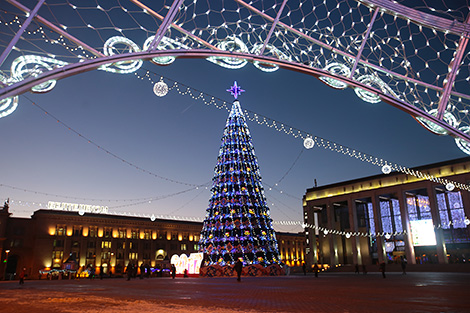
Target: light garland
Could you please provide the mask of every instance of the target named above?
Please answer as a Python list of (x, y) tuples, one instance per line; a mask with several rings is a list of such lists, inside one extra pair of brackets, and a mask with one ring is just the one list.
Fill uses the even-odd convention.
[[(305, 131), (287, 125), (283, 123), (259, 114), (249, 110), (244, 109), (244, 114), (247, 119), (260, 125), (264, 125), (294, 137), (303, 139), (304, 145), (307, 139), (307, 145), (310, 146), (311, 142), (308, 138), (312, 139), (316, 146), (342, 154), (380, 167), (392, 171), (398, 171), (402, 173), (445, 185), (451, 182), (458, 188), (462, 190), (470, 191), (470, 185), (457, 182), (453, 182), (445, 178), (438, 177), (405, 167), (395, 163), (391, 162), (385, 160), (336, 143), (320, 137), (314, 136)], [(180, 83), (172, 79), (173, 83), (169, 90), (175, 89), (180, 95), (189, 96), (195, 100), (200, 100), (208, 106), (214, 105), (217, 109), (226, 109), (228, 112), (227, 102), (201, 91)], [(146, 78), (151, 84), (155, 84), (150, 75), (159, 76), (160, 80), (169, 79), (147, 70), (145, 75), (141, 76), (136, 73), (137, 78), (142, 79)], [(470, 132), (470, 126), (468, 131)]]

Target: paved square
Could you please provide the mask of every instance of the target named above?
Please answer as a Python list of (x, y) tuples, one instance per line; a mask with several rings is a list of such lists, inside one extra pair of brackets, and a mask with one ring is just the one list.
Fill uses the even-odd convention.
[(306, 276), (300, 275), (277, 277), (243, 277), (241, 283), (237, 282), (235, 277), (219, 278), (166, 278), (134, 279), (130, 281), (119, 278), (101, 280), (97, 279), (38, 281), (26, 281), (24, 286), (19, 286), (18, 281), (0, 282), (0, 311), (17, 313), (28, 312), (158, 312), (294, 312), (469, 312), (470, 304), (469, 282), (470, 273), (415, 273), (404, 275), (400, 273), (388, 273), (385, 279), (378, 273), (359, 274), (345, 273), (321, 273), (317, 279), (311, 274)]

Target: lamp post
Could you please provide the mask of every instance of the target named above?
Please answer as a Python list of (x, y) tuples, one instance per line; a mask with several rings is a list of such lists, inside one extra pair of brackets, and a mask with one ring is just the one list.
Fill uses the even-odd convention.
[(11, 250), (5, 250), (6, 255), (5, 264), (4, 276), (4, 280), (7, 280), (6, 274), (7, 274), (8, 257), (10, 251)]

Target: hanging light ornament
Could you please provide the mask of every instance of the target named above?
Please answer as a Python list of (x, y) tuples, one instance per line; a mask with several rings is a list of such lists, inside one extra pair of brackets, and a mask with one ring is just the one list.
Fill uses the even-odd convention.
[(315, 141), (310, 137), (308, 137), (304, 139), (304, 146), (306, 149), (310, 149), (314, 147), (315, 143)]
[(155, 94), (156, 95), (160, 97), (161, 97), (165, 96), (168, 92), (168, 87), (166, 83), (162, 80), (154, 84), (153, 90)]
[(152, 214), (152, 217), (151, 215), (150, 219), (152, 222), (156, 220), (156, 218), (154, 214)]
[(446, 184), (446, 189), (449, 191), (453, 191), (455, 187), (456, 186), (452, 183), (450, 182)]
[(391, 166), (387, 164), (382, 167), (382, 172), (385, 174), (390, 174), (392, 169), (391, 170)]

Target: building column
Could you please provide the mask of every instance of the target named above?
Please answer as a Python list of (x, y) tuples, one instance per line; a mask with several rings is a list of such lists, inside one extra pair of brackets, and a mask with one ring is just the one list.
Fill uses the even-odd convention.
[[(357, 233), (358, 231), (357, 211), (356, 202), (351, 198), (349, 198), (348, 201), (349, 214), (350, 224), (350, 228), (353, 233)], [(350, 238), (351, 242), (353, 257), (353, 264), (362, 264), (362, 258), (360, 250), (360, 244), (359, 237), (357, 236), (351, 236)]]
[[(434, 225), (441, 225), (440, 220), (437, 201), (436, 192), (434, 186), (429, 181), (426, 185), (430, 206), (432, 221)], [(448, 262), (446, 247), (444, 238), (443, 229), (441, 228), (435, 228), (436, 244), (436, 248), (438, 260), (439, 264), (447, 264)]]
[(402, 227), (405, 232), (404, 236), (405, 246), (405, 253), (407, 260), (407, 264), (416, 264), (416, 260), (414, 248), (412, 240), (410, 223), (409, 218), (407, 205), (405, 192), (401, 190), (398, 193), (398, 199), (400, 207), (400, 211), (402, 223)]
[(372, 205), (374, 216), (375, 227), (376, 233), (376, 242), (377, 246), (378, 262), (380, 263), (385, 262), (386, 259), (385, 244), (382, 236), (379, 236), (379, 233), (383, 233), (383, 229), (382, 224), (380, 208), (379, 196), (374, 193), (374, 194), (371, 200), (372, 200)]
[[(338, 259), (337, 246), (336, 237), (333, 233), (329, 233), (328, 236), (329, 245), (330, 249), (330, 266), (334, 266), (339, 264)], [(336, 229), (335, 220), (334, 206), (329, 200), (326, 207), (327, 211), (328, 221), (328, 230), (332, 230)]]
[[(305, 262), (309, 269), (316, 263), (318, 263), (318, 257), (317, 252), (318, 254), (316, 243), (316, 238), (315, 234), (318, 230), (311, 227), (305, 227), (304, 229), (306, 236), (307, 247), (305, 253)], [(305, 205), (304, 210), (304, 223), (318, 227), (317, 223), (315, 223), (315, 215), (318, 214), (314, 212), (314, 208), (311, 208)]]

